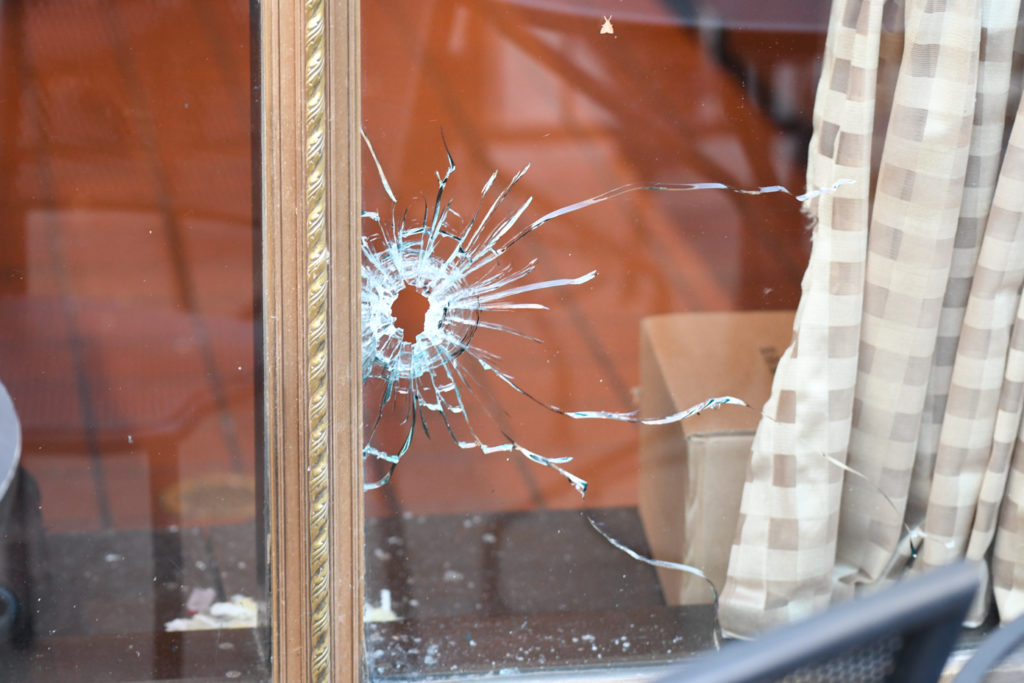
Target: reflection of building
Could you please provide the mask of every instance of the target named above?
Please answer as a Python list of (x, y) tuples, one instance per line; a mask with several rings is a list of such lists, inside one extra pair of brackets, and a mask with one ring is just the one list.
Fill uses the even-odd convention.
[(163, 634), (163, 623), (183, 614), (193, 588), (216, 586), (222, 600), (237, 592), (262, 597), (255, 526), (257, 478), (263, 467), (257, 382), (262, 374), (259, 316), (259, 209), (252, 204), (260, 174), (254, 151), (249, 5), (245, 2), (161, 4), (8, 2), (0, 12), (0, 377), (12, 395), (24, 429), (23, 469), (38, 483), (39, 498), (29, 552), (34, 635), (22, 658), (3, 653), (0, 679), (28, 680), (23, 669), (35, 652), (53, 651), (45, 661), (53, 680), (68, 679), (67, 669), (77, 658), (82, 668), (70, 678), (108, 679), (115, 651), (135, 647), (141, 655), (116, 675), (138, 678), (194, 670), (197, 649)]

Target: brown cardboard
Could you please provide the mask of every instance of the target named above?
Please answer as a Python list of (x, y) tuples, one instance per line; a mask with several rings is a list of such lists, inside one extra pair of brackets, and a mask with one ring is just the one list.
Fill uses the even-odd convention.
[[(681, 562), (701, 569), (720, 591), (723, 584), (753, 437), (762, 408), (770, 393), (772, 377), (779, 358), (792, 338), (793, 311), (759, 311), (755, 312), (685, 313), (646, 318), (642, 323), (641, 358), (641, 414), (648, 417), (668, 415), (714, 396), (731, 395), (745, 400), (751, 408), (727, 406), (695, 416), (678, 424), (644, 427), (641, 431), (640, 449), (639, 512), (655, 559)], [(712, 602), (712, 592), (703, 580), (680, 571), (657, 569), (667, 604), (704, 604)]]

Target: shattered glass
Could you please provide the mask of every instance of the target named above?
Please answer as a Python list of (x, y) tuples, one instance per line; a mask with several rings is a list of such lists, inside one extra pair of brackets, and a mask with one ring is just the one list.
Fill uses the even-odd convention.
[[(515, 452), (533, 463), (557, 470), (584, 497), (589, 483), (563, 467), (573, 456), (544, 456), (519, 443), (510, 431), (499, 427), (503, 442), (489, 444), (480, 438), (474, 425), (478, 419), (500, 420), (492, 406), (501, 406), (481, 377), (485, 375), (551, 413), (575, 420), (601, 420), (651, 426), (671, 424), (727, 405), (748, 407), (742, 399), (732, 396), (710, 397), (681, 411), (661, 416), (640, 416), (639, 411), (566, 410), (534, 396), (501, 368), (501, 357), (475, 342), (478, 330), (491, 330), (540, 344), (542, 340), (518, 330), (514, 325), (489, 320), (490, 315), (549, 310), (547, 306), (519, 299), (519, 295), (542, 290), (583, 285), (597, 277), (595, 269), (576, 277), (530, 281), (537, 259), (515, 268), (504, 257), (517, 243), (553, 219), (634, 191), (668, 191), (723, 190), (743, 195), (785, 193), (802, 202), (851, 182), (843, 179), (830, 188), (798, 194), (778, 185), (743, 190), (716, 182), (626, 185), (552, 211), (523, 227), (517, 226), (533, 198), (501, 218), (503, 204), (530, 166), (524, 168), (490, 199), (498, 174), (495, 170), (483, 185), (478, 206), (467, 221), (445, 199), (445, 190), (457, 166), (446, 144), (447, 170), (437, 174), (438, 188), (432, 206), (425, 201), (422, 216), (398, 211), (398, 203), (370, 141), (362, 135), (390, 204), (390, 214), (364, 210), (363, 217), (376, 227), (362, 238), (362, 369), (365, 394), (375, 399), (369, 405), (363, 458), (388, 463), (385, 475), (364, 485), (369, 491), (386, 485), (413, 441), (417, 428), (430, 439), (427, 412), (437, 414), (447, 434), (461, 450), (477, 450), (484, 455)], [(719, 647), (718, 587), (699, 567), (646, 557), (614, 537), (588, 514), (585, 521), (610, 545), (634, 560), (654, 567), (687, 573), (705, 582), (712, 596), (713, 645)], [(388, 588), (380, 591), (380, 606), (367, 605), (366, 620), (371, 623), (398, 621)], [(398, 311), (400, 299), (410, 300), (415, 312), (407, 316)]]
[[(372, 403), (363, 456), (389, 462), (386, 475), (365, 485), (369, 491), (386, 484), (411, 444), (418, 425), (428, 438), (431, 434), (423, 410), (436, 413), (459, 449), (477, 449), (484, 454), (514, 452), (562, 474), (582, 496), (587, 491), (587, 482), (562, 467), (572, 456), (551, 457), (532, 451), (502, 429), (503, 443), (484, 443), (474, 428), (474, 420), (486, 419), (491, 401), (478, 401), (478, 394), (488, 391), (479, 374), (485, 373), (543, 408), (570, 419), (615, 421), (646, 425), (666, 425), (726, 405), (746, 405), (740, 398), (729, 396), (713, 397), (667, 416), (640, 417), (637, 411), (567, 410), (537, 398), (500, 369), (501, 358), (473, 341), (479, 329), (494, 330), (540, 344), (542, 340), (517, 330), (513, 325), (489, 320), (490, 314), (546, 310), (542, 304), (519, 300), (517, 296), (534, 291), (587, 284), (597, 276), (596, 269), (575, 277), (520, 283), (534, 273), (536, 258), (517, 268), (502, 259), (521, 240), (558, 217), (637, 191), (669, 191), (724, 190), (742, 195), (795, 194), (781, 185), (742, 189), (715, 182), (626, 185), (552, 211), (522, 227), (518, 225), (532, 198), (501, 219), (503, 203), (530, 166), (516, 173), (505, 188), (488, 199), (499, 174), (495, 170), (483, 185), (479, 204), (469, 219), (464, 221), (443, 194), (457, 166), (446, 146), (447, 170), (437, 174), (438, 190), (432, 206), (425, 202), (422, 217), (398, 212), (398, 202), (369, 140), (363, 135), (390, 203), (390, 216), (367, 210), (362, 214), (379, 228), (362, 239), (362, 372), (365, 392), (379, 399)], [(394, 315), (394, 306), (411, 288), (427, 302), (420, 331), (412, 339)], [(388, 429), (385, 415), (400, 420), (401, 429)], [(794, 195), (797, 201), (807, 201), (825, 190)], [(399, 433), (398, 440), (385, 444), (384, 431)], [(829, 192), (849, 182), (840, 180)]]
[[(558, 3), (429, 1), (363, 5), (362, 301), (363, 455), (366, 492), (366, 659), (372, 680), (499, 675), (663, 663), (717, 646), (717, 583), (711, 568), (653, 552), (650, 522), (639, 514), (642, 440), (655, 430), (683, 430), (689, 417), (756, 416), (745, 395), (706, 382), (663, 410), (638, 410), (646, 394), (641, 359), (645, 320), (692, 311), (782, 311), (795, 308), (811, 235), (800, 205), (825, 187), (804, 194), (801, 146), (805, 152), (811, 109), (800, 110), (800, 125), (776, 122), (721, 62), (685, 11), (671, 3), (641, 3), (628, 9)], [(682, 605), (664, 590), (660, 571), (687, 576), (698, 599)], [(804, 70), (794, 83), (804, 103), (813, 100), (813, 74)], [(800, 59), (816, 60), (820, 52), (805, 45)]]

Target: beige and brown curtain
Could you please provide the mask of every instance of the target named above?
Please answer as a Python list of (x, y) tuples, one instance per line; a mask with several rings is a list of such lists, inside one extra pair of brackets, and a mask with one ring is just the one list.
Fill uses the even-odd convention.
[[(819, 611), (833, 602), (915, 571), (966, 557), (986, 561), (1001, 619), (1024, 615), (1024, 444), (1020, 414), (1024, 400), (1024, 312), (1020, 297), (1024, 276), (1024, 112), (1020, 111), (1019, 0), (834, 0), (809, 152), (808, 188), (830, 187), (840, 178), (856, 181), (812, 200), (805, 209), (817, 221), (792, 343), (779, 365), (771, 396), (756, 435), (722, 597), (722, 625), (739, 637)], [(983, 620), (991, 591), (977, 601), (970, 620)]]

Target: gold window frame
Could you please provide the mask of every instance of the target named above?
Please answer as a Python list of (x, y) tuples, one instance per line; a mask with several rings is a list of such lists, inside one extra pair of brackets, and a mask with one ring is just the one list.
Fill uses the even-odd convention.
[(265, 389), (268, 461), (267, 484), (272, 670), (275, 681), (359, 681), (362, 660), (363, 508), (361, 477), (361, 401), (358, 222), (359, 210), (359, 0), (288, 2), (284, 0), (265, 0), (260, 4), (263, 171)]

